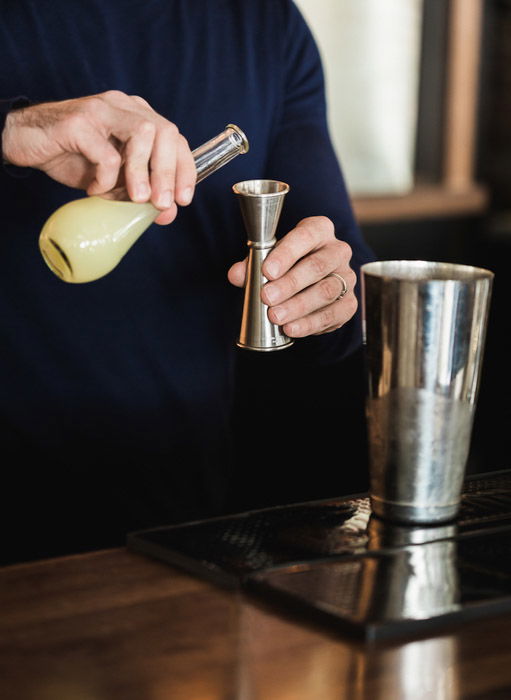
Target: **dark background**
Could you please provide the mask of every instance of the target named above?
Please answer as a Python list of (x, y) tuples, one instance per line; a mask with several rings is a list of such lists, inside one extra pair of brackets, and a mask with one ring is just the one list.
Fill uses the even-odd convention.
[[(511, 429), (509, 401), (511, 385), (508, 366), (511, 349), (510, 335), (511, 185), (511, 0), (487, 0), (484, 4), (483, 49), (480, 76), (476, 169), (476, 180), (488, 187), (489, 207), (478, 215), (420, 219), (362, 226), (363, 233), (379, 259), (424, 259), (470, 264), (491, 269), (495, 274), (492, 302), (479, 396), (467, 473), (492, 471), (509, 467), (507, 434)], [(236, 476), (238, 507), (243, 509), (360, 492), (367, 488), (367, 441), (364, 413), (365, 375), (363, 349), (340, 365), (327, 369), (304, 369), (298, 378), (280, 358), (276, 361), (249, 351), (240, 351), (240, 385), (236, 415), (239, 466)], [(416, 157), (417, 179), (433, 180), (440, 174), (442, 150), (442, 106), (445, 87), (445, 22), (449, 0), (425, 0), (419, 117)]]

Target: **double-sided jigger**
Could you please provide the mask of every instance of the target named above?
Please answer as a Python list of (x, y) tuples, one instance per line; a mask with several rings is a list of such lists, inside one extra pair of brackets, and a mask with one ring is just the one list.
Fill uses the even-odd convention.
[(293, 340), (286, 335), (279, 326), (271, 322), (268, 317), (268, 306), (261, 301), (261, 291), (266, 279), (261, 272), (262, 264), (276, 243), (275, 235), (285, 196), (289, 190), (289, 186), (283, 182), (272, 180), (250, 180), (234, 184), (233, 189), (239, 200), (243, 219), (248, 238), (247, 244), (249, 249), (244, 300), (240, 333), (238, 343), (239, 347), (260, 351), (272, 351), (286, 348), (293, 344)]

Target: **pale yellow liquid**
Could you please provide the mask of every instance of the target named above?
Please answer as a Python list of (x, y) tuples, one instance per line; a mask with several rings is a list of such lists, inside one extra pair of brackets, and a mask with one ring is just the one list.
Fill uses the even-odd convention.
[[(54, 212), (44, 225), (39, 237), (39, 247), (45, 262), (58, 277), (67, 282), (82, 283), (95, 280), (109, 273), (117, 264), (140, 236), (156, 218), (159, 212), (152, 204), (127, 201), (127, 192), (121, 187), (109, 193), (108, 198), (96, 196), (87, 197), (67, 203)], [(228, 124), (224, 131), (192, 152), (197, 170), (197, 183), (238, 155), (248, 151), (248, 142), (246, 136), (236, 125)]]
[(82, 283), (95, 280), (109, 273), (120, 261), (125, 254), (160, 213), (152, 204), (110, 200), (97, 196), (91, 196), (69, 202), (55, 211), (45, 223), (39, 237), (39, 246), (44, 259), (53, 272), (64, 281), (72, 283)]

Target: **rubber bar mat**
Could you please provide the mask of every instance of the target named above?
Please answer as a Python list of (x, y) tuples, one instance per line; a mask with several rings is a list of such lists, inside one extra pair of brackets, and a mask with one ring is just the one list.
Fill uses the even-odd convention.
[(457, 521), (433, 527), (410, 527), (383, 522), (372, 516), (367, 495), (338, 498), (266, 509), (220, 518), (130, 533), (127, 538), (128, 548), (176, 566), (223, 586), (239, 587), (278, 606), (279, 612), (288, 609), (368, 642), (435, 631), (466, 619), (497, 614), (511, 610), (511, 469), (467, 478), (464, 488), (460, 512)]
[(511, 526), (511, 469), (472, 477), (466, 480), (460, 513), (457, 522), (439, 527), (411, 528), (384, 524), (372, 517), (369, 499), (365, 495), (330, 499), (253, 511), (230, 516), (130, 533), (127, 538), (127, 548), (159, 559), (225, 586), (234, 587), (242, 585), (254, 573), (293, 565), (358, 556), (373, 552), (438, 540), (458, 538), (484, 531), (491, 532)]
[(432, 632), (438, 633), (469, 619), (492, 616), (511, 611), (511, 528), (504, 530), (472, 534), (456, 539), (439, 540), (391, 550), (384, 550), (345, 560), (324, 560), (255, 574), (246, 581), (247, 588), (267, 601), (274, 603), (280, 610), (287, 609), (367, 641), (377, 641)]

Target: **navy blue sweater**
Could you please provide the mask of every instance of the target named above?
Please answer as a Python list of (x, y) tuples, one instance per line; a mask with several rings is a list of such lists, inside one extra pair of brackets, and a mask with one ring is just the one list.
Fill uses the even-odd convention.
[[(295, 5), (282, 0), (4, 0), (0, 25), (1, 99), (23, 95), (35, 102), (66, 99), (114, 89), (143, 96), (158, 112), (177, 124), (193, 149), (233, 122), (246, 132), (251, 149), (199, 185), (193, 203), (168, 227), (151, 226), (111, 274), (82, 286), (63, 283), (48, 270), (38, 250), (37, 237), (46, 218), (63, 203), (83, 194), (60, 185), (36, 170), (19, 177), (4, 169), (0, 177), (2, 222), (0, 240), (0, 427), (3, 443), (32, 464), (28, 490), (26, 467), (10, 467), (8, 489), (15, 494), (22, 491), (32, 513), (40, 494), (59, 488), (89, 502), (93, 512), (115, 500), (123, 505), (119, 529), (220, 512), (225, 474), (219, 466), (229, 462), (230, 414), (242, 292), (227, 282), (227, 268), (246, 254), (246, 238), (232, 184), (243, 179), (270, 178), (286, 181), (292, 187), (283, 207), (279, 236), (305, 216), (324, 214), (334, 221), (338, 236), (352, 245), (354, 269), (372, 256), (360, 237), (327, 131), (322, 69), (316, 46)], [(358, 317), (337, 332), (301, 341), (285, 352), (290, 361), (336, 362), (361, 343)], [(49, 509), (44, 505), (38, 516), (46, 521)], [(52, 461), (43, 468), (42, 455), (49, 455)]]

